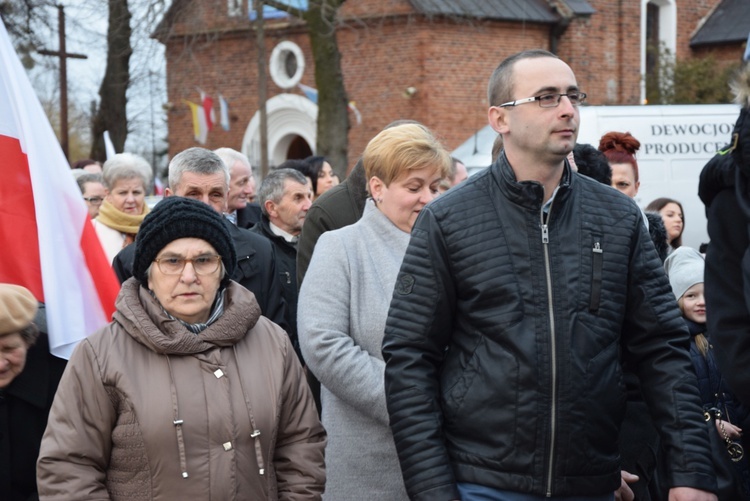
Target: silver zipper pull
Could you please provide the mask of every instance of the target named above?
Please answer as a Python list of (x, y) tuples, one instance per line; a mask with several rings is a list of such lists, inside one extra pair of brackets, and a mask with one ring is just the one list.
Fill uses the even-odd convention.
[(548, 225), (543, 223), (542, 228), (542, 243), (546, 244), (549, 243), (549, 236)]
[(595, 242), (592, 252), (601, 254), (603, 251), (601, 248), (599, 241)]

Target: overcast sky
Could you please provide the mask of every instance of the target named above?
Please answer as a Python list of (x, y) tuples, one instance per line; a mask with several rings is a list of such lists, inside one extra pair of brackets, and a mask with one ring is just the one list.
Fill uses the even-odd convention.
[[(151, 162), (152, 141), (158, 149), (163, 148), (166, 135), (165, 114), (161, 105), (166, 102), (164, 46), (148, 36), (153, 25), (143, 20), (150, 0), (131, 0), (131, 9), (133, 16), (131, 42), (134, 52), (130, 60), (130, 67), (132, 84), (128, 91), (128, 118), (131, 124), (125, 150), (142, 154)], [(87, 112), (90, 108), (92, 100), (99, 101), (98, 91), (106, 66), (106, 36), (108, 11), (106, 0), (64, 0), (66, 21), (67, 51), (87, 55), (88, 59), (67, 59), (69, 101)], [(59, 58), (35, 54), (36, 67), (28, 73), (41, 99), (49, 98), (58, 94)], [(51, 29), (43, 26), (38, 28), (39, 34), (49, 41), (45, 49), (58, 50), (57, 9), (51, 6), (49, 14), (53, 20)]]

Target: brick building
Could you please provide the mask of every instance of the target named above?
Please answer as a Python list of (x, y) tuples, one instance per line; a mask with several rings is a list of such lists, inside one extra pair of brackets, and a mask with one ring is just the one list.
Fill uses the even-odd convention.
[[(420, 121), (440, 135), (451, 150), (486, 124), (486, 83), (495, 66), (508, 55), (524, 49), (543, 48), (554, 52), (571, 65), (591, 104), (640, 104), (646, 95), (643, 76), (650, 68), (646, 45), (662, 45), (680, 58), (716, 53), (722, 61), (740, 61), (750, 19), (745, 19), (743, 38), (727, 37), (721, 19), (734, 18), (731, 8), (743, 10), (743, 0), (477, 0), (349, 0), (339, 10), (337, 33), (347, 94), (362, 116), (360, 125), (352, 117), (349, 135), (349, 167), (353, 164), (369, 140), (393, 119), (407, 118)], [(206, 148), (227, 146), (242, 150), (257, 164), (259, 135), (256, 35), (248, 18), (247, 0), (174, 0), (156, 35), (166, 46), (168, 95), (171, 106), (168, 117), (170, 155), (194, 145), (190, 110), (182, 100), (197, 100), (198, 87), (215, 97), (220, 92), (230, 104), (231, 127), (228, 132), (217, 127), (209, 134)], [(317, 105), (305, 97), (297, 83), (314, 87), (313, 62), (304, 24), (293, 17), (268, 19), (265, 26), (267, 62), (271, 75), (267, 87), (269, 161), (273, 166), (288, 158), (308, 156), (315, 148)]]

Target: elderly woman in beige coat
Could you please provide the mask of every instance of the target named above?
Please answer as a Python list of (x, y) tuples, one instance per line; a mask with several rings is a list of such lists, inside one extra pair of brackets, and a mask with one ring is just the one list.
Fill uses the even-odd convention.
[(143, 222), (135, 243), (134, 277), (125, 282), (117, 300), (114, 322), (82, 341), (73, 354), (56, 395), (42, 443), (37, 469), (40, 498), (53, 500), (88, 499), (138, 500), (143, 499), (292, 500), (320, 500), (325, 481), (323, 453), (326, 439), (300, 365), (285, 332), (263, 316), (253, 294), (229, 279), (236, 261), (232, 240), (220, 215), (209, 206), (191, 199), (170, 197), (159, 203)]
[(300, 345), (308, 367), (321, 382), (322, 418), (329, 435), (326, 457), (328, 477), (324, 499), (332, 501), (369, 500), (397, 501), (407, 499), (395, 446), (388, 423), (384, 383), (384, 364), (381, 348), (390, 301), (401, 262), (409, 241), (410, 231), (421, 209), (436, 196), (440, 180), (448, 174), (452, 163), (449, 154), (427, 128), (413, 123), (388, 128), (371, 140), (362, 156), (371, 199), (367, 200), (363, 216), (357, 223), (322, 235), (317, 244), (299, 296), (298, 327)]

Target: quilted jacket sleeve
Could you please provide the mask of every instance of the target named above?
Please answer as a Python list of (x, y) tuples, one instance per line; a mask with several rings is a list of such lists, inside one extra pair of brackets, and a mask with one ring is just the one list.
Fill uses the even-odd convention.
[(689, 355), (689, 335), (661, 264), (644, 226), (639, 223), (635, 229), (628, 274), (628, 295), (625, 318), (622, 330), (623, 353), (641, 380), (641, 388), (655, 424), (660, 433), (668, 464), (666, 483), (671, 487), (692, 487), (708, 491), (716, 491), (716, 482), (710, 455), (706, 453), (710, 448), (697, 387), (696, 377)]
[(98, 360), (90, 342), (85, 338), (75, 349), (60, 382), (51, 410), (46, 431), (42, 440), (37, 467), (37, 481), (40, 500), (69, 500), (74, 492), (77, 499), (98, 500), (108, 500), (109, 496), (105, 483), (111, 448), (111, 434), (116, 418), (116, 411), (102, 381)]
[(385, 380), (386, 396), (391, 425), (408, 494), (412, 500), (450, 500), (459, 498), (442, 431), (443, 418), (439, 404), (439, 367), (451, 333), (451, 314), (455, 300), (446, 254), (437, 223), (429, 207), (422, 211), (415, 225), (398, 278), (390, 308), (383, 345), (383, 354), (386, 361)]

